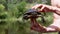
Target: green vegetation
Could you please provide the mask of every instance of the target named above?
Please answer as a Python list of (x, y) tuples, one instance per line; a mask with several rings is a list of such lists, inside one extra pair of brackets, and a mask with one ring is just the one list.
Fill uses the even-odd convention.
[[(40, 34), (40, 32), (32, 31), (30, 29), (30, 20), (25, 20), (27, 21), (23, 20), (22, 21), (22, 17), (24, 13), (34, 5), (39, 3), (43, 3), (45, 1), (39, 0), (0, 0), (0, 34)], [(46, 26), (50, 24), (51, 24), (53, 19), (51, 18), (53, 18), (51, 13), (46, 13), (47, 15), (45, 17), (46, 22), (47, 20), (49, 21), (45, 23), (41, 23)], [(41, 21), (40, 19), (42, 18), (38, 18), (38, 22), (42, 22)], [(50, 6), (50, 2), (48, 3), (48, 2), (44, 4), (49, 4)], [(51, 34), (49, 33), (45, 33), (46, 34)], [(54, 32), (53, 34), (55, 34)], [(49, 0), (47, 0), (47, 1), (48, 1)], [(43, 33), (43, 34), (44, 34), (44, 33)]]

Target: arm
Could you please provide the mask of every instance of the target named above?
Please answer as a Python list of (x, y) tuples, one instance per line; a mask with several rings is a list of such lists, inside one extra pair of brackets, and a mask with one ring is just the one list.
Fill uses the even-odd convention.
[(35, 18), (31, 18), (31, 30), (34, 30), (40, 32), (56, 32), (57, 30), (56, 29), (51, 27), (52, 28), (48, 27), (45, 27), (40, 24), (38, 24)]

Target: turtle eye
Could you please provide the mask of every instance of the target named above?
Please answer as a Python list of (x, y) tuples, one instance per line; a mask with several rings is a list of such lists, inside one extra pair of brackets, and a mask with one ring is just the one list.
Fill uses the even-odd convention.
[(28, 15), (24, 15), (23, 18), (23, 19), (28, 20), (29, 19)]

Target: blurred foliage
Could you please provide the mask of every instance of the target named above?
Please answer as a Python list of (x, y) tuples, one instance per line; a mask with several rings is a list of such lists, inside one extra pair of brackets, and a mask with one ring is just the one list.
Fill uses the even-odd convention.
[(18, 11), (18, 16), (16, 17), (18, 17), (25, 13), (26, 9), (26, 5), (27, 3), (23, 1), (22, 2), (21, 1), (17, 7)]
[(0, 11), (1, 13), (4, 9), (5, 8), (4, 5), (0, 4)]
[[(0, 34), (42, 34), (40, 32), (32, 31), (30, 29), (30, 20), (24, 20), (26, 21), (22, 20), (22, 15), (29, 9), (34, 5), (37, 4), (41, 3), (45, 4), (49, 4), (50, 6), (50, 0), (0, 0)], [(49, 22), (44, 23), (40, 23), (42, 24), (46, 26), (47, 26), (52, 23), (52, 19), (53, 21), (52, 17), (53, 18), (51, 13), (47, 13), (47, 16), (45, 16), (45, 20)], [(41, 18), (36, 19), (39, 21), (37, 22), (41, 22)], [(48, 34), (48, 33), (47, 32), (47, 34)], [(55, 33), (54, 32), (54, 34), (55, 34)]]

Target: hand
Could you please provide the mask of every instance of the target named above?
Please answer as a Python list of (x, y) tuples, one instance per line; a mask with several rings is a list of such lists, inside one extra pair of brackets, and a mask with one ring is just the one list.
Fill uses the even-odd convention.
[[(45, 11), (51, 11), (52, 10), (52, 6), (46, 5), (45, 4), (39, 4), (32, 7), (32, 9), (38, 9), (39, 12), (42, 12), (43, 11), (45, 12)], [(38, 8), (39, 8), (39, 9)]]

